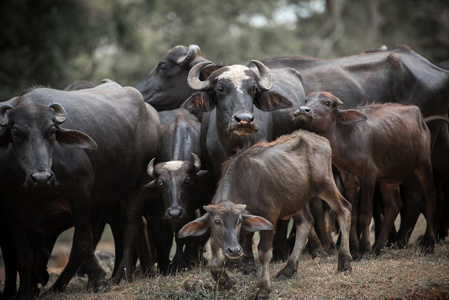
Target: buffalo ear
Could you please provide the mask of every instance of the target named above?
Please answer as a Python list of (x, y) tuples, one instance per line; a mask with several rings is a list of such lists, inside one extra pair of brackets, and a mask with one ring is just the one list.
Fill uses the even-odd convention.
[(214, 109), (215, 105), (213, 101), (206, 92), (197, 92), (192, 95), (183, 103), (182, 107), (190, 111), (192, 114), (197, 115), (198, 113), (210, 111)]
[(337, 115), (337, 119), (341, 124), (348, 125), (360, 122), (365, 121), (367, 120), (367, 116), (355, 110), (347, 109), (349, 110), (343, 110), (339, 111)]
[(182, 227), (178, 233), (178, 237), (180, 238), (184, 238), (190, 236), (199, 236), (207, 232), (207, 231), (209, 227), (209, 213), (206, 213), (206, 214), (199, 218), (195, 220), (188, 223)]
[(76, 130), (71, 130), (58, 127), (56, 131), (56, 139), (62, 147), (69, 148), (79, 148), (93, 150), (97, 150), (98, 146), (94, 140), (88, 135)]
[(242, 224), (242, 228), (247, 231), (252, 232), (264, 230), (274, 230), (274, 228), (273, 224), (264, 218), (263, 217), (245, 214), (242, 214), (243, 219)]
[(254, 105), (258, 108), (264, 111), (271, 111), (284, 108), (289, 108), (293, 106), (293, 103), (286, 98), (275, 92), (271, 91), (263, 91), (265, 92), (257, 93), (254, 99)]

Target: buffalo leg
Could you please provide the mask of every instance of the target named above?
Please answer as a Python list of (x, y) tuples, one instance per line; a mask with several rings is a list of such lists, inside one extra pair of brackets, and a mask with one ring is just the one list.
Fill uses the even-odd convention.
[(396, 218), (400, 212), (402, 208), (402, 202), (400, 198), (398, 188), (394, 187), (392, 188), (385, 184), (381, 183), (380, 186), (382, 196), (384, 211), (384, 217), (381, 226), (379, 234), (373, 246), (373, 252), (376, 254), (380, 254), (380, 251), (384, 248), (387, 243), (388, 236), (390, 232), (394, 226), (394, 222)]
[(350, 252), (350, 247), (349, 243), (351, 226), (351, 206), (350, 202), (343, 197), (340, 193), (338, 189), (333, 180), (327, 182), (322, 185), (324, 187), (318, 196), (322, 199), (327, 202), (333, 212), (336, 214), (341, 233), (341, 238), (340, 247), (338, 251), (338, 271), (351, 271), (352, 269), (350, 262), (352, 258)]
[(258, 247), (258, 251), (259, 261), (261, 265), (261, 269), (260, 274), (257, 285), (257, 291), (254, 299), (267, 299), (268, 297), (270, 286), (269, 267), (269, 263), (272, 257), (273, 245), (274, 231), (270, 231), (260, 231), (260, 241)]
[(276, 276), (277, 279), (282, 280), (290, 278), (297, 270), (299, 258), (300, 254), (304, 248), (310, 231), (313, 226), (314, 220), (308, 206), (305, 206), (294, 218), (296, 229), (295, 245), (286, 265), (284, 267)]

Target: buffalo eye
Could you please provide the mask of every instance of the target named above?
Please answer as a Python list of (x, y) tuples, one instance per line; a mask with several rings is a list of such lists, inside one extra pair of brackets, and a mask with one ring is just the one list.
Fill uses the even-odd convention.
[(12, 130), (12, 135), (16, 138), (20, 138), (20, 135), (18, 131), (16, 130)]
[(185, 184), (187, 184), (191, 183), (191, 178), (189, 177), (188, 176), (185, 180)]
[(161, 63), (159, 67), (159, 70), (164, 71), (168, 69), (167, 65), (165, 63)]
[(305, 105), (308, 101), (308, 99), (305, 99), (304, 101)]
[(219, 93), (223, 93), (225, 91), (224, 87), (219, 85), (220, 86), (216, 86), (218, 87), (216, 88)]
[(214, 219), (214, 224), (216, 225), (220, 225), (221, 223), (219, 219)]
[(325, 106), (330, 107), (331, 106), (331, 102), (330, 101), (326, 101), (325, 104)]
[(164, 182), (162, 180), (158, 180), (157, 182), (157, 186), (160, 187), (164, 186)]
[(255, 85), (256, 86), (252, 87), (251, 92), (251, 94), (256, 94), (258, 91), (258, 87)]

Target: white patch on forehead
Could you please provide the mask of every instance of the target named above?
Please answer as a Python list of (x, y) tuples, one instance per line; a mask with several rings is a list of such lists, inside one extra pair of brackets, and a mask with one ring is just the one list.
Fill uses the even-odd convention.
[(181, 168), (183, 164), (183, 161), (168, 161), (170, 162), (165, 162), (164, 165), (165, 168), (170, 171), (175, 171)]
[(244, 93), (241, 89), (242, 84), (243, 80), (251, 78), (244, 72), (250, 69), (245, 66), (241, 65), (233, 65), (228, 67), (228, 70), (224, 72), (217, 77), (217, 79), (227, 79), (231, 81), (232, 82), (239, 93)]

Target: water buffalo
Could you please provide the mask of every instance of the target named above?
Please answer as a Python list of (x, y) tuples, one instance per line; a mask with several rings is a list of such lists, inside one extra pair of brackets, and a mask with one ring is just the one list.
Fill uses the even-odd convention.
[[(160, 152), (148, 165), (148, 173), (152, 181), (145, 187), (158, 189), (160, 198), (151, 201), (162, 201), (163, 205), (155, 204), (154, 218), (161, 222), (169, 222), (175, 234), (176, 246), (176, 252), (170, 267), (171, 271), (178, 271), (189, 265), (198, 262), (198, 254), (202, 252), (202, 247), (205, 241), (198, 241), (200, 245), (190, 238), (179, 239), (177, 233), (182, 226), (196, 218), (195, 210), (200, 209), (211, 201), (214, 190), (214, 185), (207, 170), (201, 170), (201, 151), (200, 142), (201, 124), (196, 120), (191, 119), (188, 113), (182, 110), (173, 121), (163, 126)], [(158, 267), (164, 272), (168, 266), (170, 248), (165, 245), (172, 243), (173, 233), (164, 233), (153, 230), (152, 235), (158, 249), (157, 254)], [(164, 228), (164, 224), (159, 224), (160, 228)], [(163, 209), (157, 209), (161, 205)], [(166, 242), (168, 238), (170, 243)]]
[(238, 240), (240, 229), (247, 231), (260, 231), (260, 241), (258, 247), (260, 264), (262, 269), (258, 281), (256, 299), (267, 299), (270, 286), (268, 265), (272, 254), (274, 231), (278, 219), (294, 218), (296, 226), (296, 236), (294, 249), (286, 265), (276, 276), (280, 279), (290, 278), (297, 271), (299, 255), (305, 244), (308, 234), (313, 224), (313, 219), (308, 208), (307, 204), (312, 197), (317, 196), (326, 201), (337, 215), (342, 235), (341, 245), (338, 256), (338, 271), (351, 271), (349, 245), (350, 216), (351, 205), (339, 192), (332, 177), (331, 150), (328, 140), (315, 134), (303, 130), (299, 130), (289, 135), (285, 135), (272, 143), (260, 142), (239, 152), (224, 164), (222, 177), (211, 205), (205, 207), (207, 213), (200, 218), (184, 226), (179, 233), (180, 237), (203, 234), (207, 229), (211, 229), (211, 242), (212, 256), (210, 270), (215, 280), (220, 284), (229, 284), (229, 277), (220, 264), (218, 254), (220, 247), (224, 256), (234, 260), (244, 254)]
[[(305, 100), (306, 104), (302, 106), (295, 112), (295, 116), (305, 122), (308, 129), (329, 139), (332, 149), (332, 161), (341, 174), (346, 195), (352, 204), (351, 251), (353, 255), (357, 252), (361, 259), (371, 252), (370, 232), (369, 227), (373, 214), (373, 197), (375, 184), (379, 183), (382, 195), (385, 212), (385, 216), (380, 233), (373, 246), (373, 250), (377, 253), (385, 246), (389, 233), (402, 206), (398, 191), (399, 184), (411, 174), (415, 174), (419, 180), (425, 196), (425, 207), (424, 212), (427, 222), (426, 232), (422, 242), (423, 250), (432, 252), (435, 244), (435, 239), (433, 226), (435, 206), (435, 193), (430, 155), (430, 132), (418, 107), (391, 103), (387, 104), (375, 104), (363, 106), (353, 109), (344, 110), (339, 108), (343, 103), (338, 98), (329, 92), (316, 92), (308, 95)], [(358, 220), (360, 227), (361, 237), (359, 246), (356, 225)], [(357, 190), (360, 186), (360, 199), (357, 205)]]
[[(136, 85), (136, 89), (143, 95), (145, 102), (149, 103), (158, 111), (173, 110), (179, 108), (188, 97), (195, 92), (187, 83), (188, 73), (193, 66), (200, 62), (210, 61), (200, 53), (200, 48), (196, 45), (190, 45), (189, 47), (181, 46), (176, 46), (169, 50), (168, 52), (154, 68)], [(219, 66), (212, 66), (211, 70), (204, 70), (206, 78), (212, 69), (216, 69)]]
[[(449, 110), (449, 71), (436, 66), (423, 57), (404, 45), (399, 46), (388, 50), (382, 49), (345, 57), (332, 59), (323, 59), (301, 56), (290, 56), (273, 58), (261, 61), (270, 68), (282, 68), (288, 66), (301, 72), (306, 94), (322, 91), (327, 91), (344, 100), (343, 108), (352, 108), (364, 103), (374, 102), (378, 103), (391, 102), (414, 105), (419, 107), (424, 117), (436, 115), (446, 116)], [(396, 240), (400, 241), (400, 245), (405, 245), (423, 206), (422, 192), (417, 179), (413, 176), (401, 185), (401, 193), (404, 199), (404, 212), (401, 216), (402, 222)], [(431, 132), (432, 142), (432, 164), (438, 186), (442, 186), (449, 174), (449, 162), (447, 158), (449, 151), (449, 135), (448, 126), (441, 122), (434, 122), (428, 125)], [(447, 202), (448, 196), (443, 194), (439, 187), (439, 203)]]
[[(93, 255), (93, 231), (103, 222), (108, 222), (112, 228), (116, 244), (116, 252), (122, 252), (122, 242), (131, 241), (139, 221), (130, 205), (136, 202), (145, 202), (144, 195), (140, 191), (141, 186), (147, 182), (146, 165), (157, 154), (160, 136), (160, 127), (157, 112), (143, 101), (141, 94), (134, 88), (120, 86), (112, 82), (91, 89), (75, 91), (62, 91), (45, 88), (37, 88), (1, 104), (0, 109), (0, 205), (5, 214), (17, 251), (17, 268), (21, 279), (17, 297), (31, 299), (35, 293), (33, 268), (39, 260), (36, 256), (39, 252), (45, 230), (58, 230), (67, 226), (75, 226), (71, 253), (67, 265), (50, 289), (62, 292), (83, 260), (88, 260), (89, 286), (95, 291), (105, 286), (104, 273)], [(122, 200), (125, 200), (128, 224), (122, 230)]]

